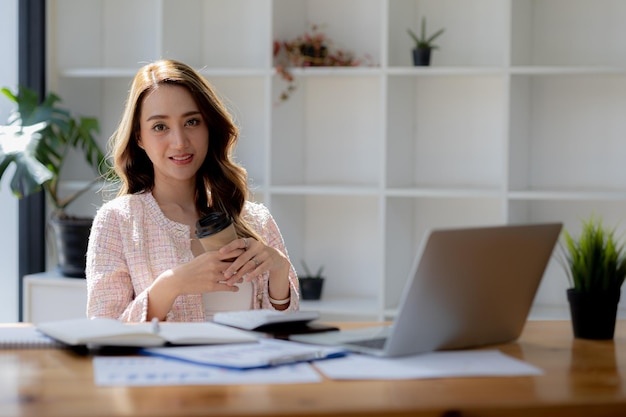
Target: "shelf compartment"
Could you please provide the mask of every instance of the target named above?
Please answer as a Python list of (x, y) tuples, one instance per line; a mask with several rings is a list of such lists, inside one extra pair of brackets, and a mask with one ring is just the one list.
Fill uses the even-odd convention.
[(285, 240), (290, 258), (299, 275), (303, 275), (302, 260), (306, 261), (310, 269), (316, 270), (323, 264), (326, 278), (324, 286), (324, 297), (376, 298), (380, 293), (381, 283), (381, 240), (379, 200), (375, 197), (335, 196), (301, 196), (271, 195), (271, 210)]
[(383, 28), (380, 17), (383, 11), (384, 2), (377, 0), (274, 0), (273, 21), (273, 40), (282, 41), (290, 41), (306, 33), (312, 33), (311, 25), (319, 25), (318, 33), (324, 33), (331, 42), (329, 46), (332, 50), (336, 48), (353, 53), (355, 58), (359, 59), (369, 56), (371, 62), (377, 65), (381, 62), (381, 35)]
[[(382, 121), (380, 117), (381, 83), (378, 77), (330, 77), (305, 77), (298, 80), (299, 87), (288, 100), (274, 107), (272, 111), (272, 160), (281, 162), (272, 164), (271, 185), (289, 185), (378, 186), (380, 182)], [(278, 82), (274, 87), (274, 97), (278, 96), (281, 86)]]
[(626, 134), (626, 75), (602, 76), (591, 75), (585, 76), (574, 75), (565, 77), (542, 76), (538, 75), (526, 76), (512, 76), (511, 82), (509, 166), (509, 189), (515, 191), (552, 190), (556, 191), (589, 190), (622, 191), (626, 182), (626, 173), (623, 162), (623, 145)]
[(385, 254), (385, 309), (397, 309), (402, 294), (418, 251), (426, 235), (430, 229), (442, 227), (460, 227), (486, 225), (505, 224), (504, 204), (502, 199), (496, 198), (414, 198), (390, 197), (386, 199)]
[(177, 59), (197, 67), (269, 68), (271, 64), (270, 56), (271, 48), (271, 31), (270, 26), (271, 18), (271, 2), (267, 0), (187, 0), (183, 2), (176, 0), (163, 0), (163, 57)]
[(141, 62), (147, 62), (157, 59), (161, 56), (159, 37), (154, 35), (155, 30), (158, 30), (161, 19), (160, 10), (152, 0), (135, 0), (130, 2), (123, 0), (90, 1), (74, 0), (58, 0), (51, 4), (50, 11), (55, 26), (62, 29), (55, 30), (55, 36), (52, 40), (55, 44), (52, 48), (55, 53), (54, 61), (60, 70), (68, 68), (129, 67), (139, 67)]
[(626, 3), (621, 1), (607, 0), (512, 0), (511, 60), (513, 65), (578, 66), (601, 65), (626, 67), (626, 56), (623, 52), (626, 47), (626, 27), (623, 23), (626, 19)]
[(387, 175), (387, 185), (391, 187), (435, 188), (439, 187), (498, 188), (504, 185), (504, 167), (502, 159), (505, 154), (505, 122), (504, 105), (506, 101), (506, 78), (497, 76), (436, 76), (432, 77), (390, 76), (388, 82), (387, 115), (387, 153), (386, 157)]
[[(71, 109), (79, 116), (97, 117), (100, 127), (100, 132), (96, 137), (103, 150), (107, 150), (107, 143), (110, 137), (115, 131), (123, 113), (126, 98), (131, 82), (131, 78), (107, 78), (103, 79), (93, 78), (60, 78), (52, 90), (60, 91), (63, 99), (62, 106)], [(79, 171), (83, 157), (79, 157), (79, 164), (69, 164), (64, 167), (64, 172), (68, 175), (67, 179), (84, 179), (84, 171)]]
[(213, 85), (217, 94), (221, 98), (239, 129), (240, 136), (235, 151), (235, 160), (243, 165), (248, 173), (248, 177), (252, 187), (261, 187), (266, 185), (268, 180), (266, 174), (269, 143), (269, 123), (267, 115), (263, 109), (267, 108), (269, 101), (268, 84), (264, 78), (252, 77), (207, 77), (208, 81)]
[(412, 66), (412, 50), (415, 44), (407, 32), (407, 27), (419, 34), (422, 18), (425, 17), (427, 22), (427, 34), (431, 35), (441, 28), (445, 29), (444, 33), (433, 42), (440, 48), (433, 51), (430, 64), (433, 68), (443, 66), (501, 66), (507, 61), (508, 3), (500, 0), (474, 0), (470, 2), (462, 2), (451, 0), (390, 0), (389, 4), (388, 21), (388, 66)]

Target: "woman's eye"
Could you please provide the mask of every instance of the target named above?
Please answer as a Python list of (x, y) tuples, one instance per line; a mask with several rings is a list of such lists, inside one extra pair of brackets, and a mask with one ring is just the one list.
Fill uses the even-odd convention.
[(160, 123), (153, 125), (153, 130), (157, 132), (165, 131), (166, 127), (164, 124)]
[(200, 120), (196, 118), (195, 118), (188, 120), (186, 123), (187, 126), (196, 126), (200, 124)]

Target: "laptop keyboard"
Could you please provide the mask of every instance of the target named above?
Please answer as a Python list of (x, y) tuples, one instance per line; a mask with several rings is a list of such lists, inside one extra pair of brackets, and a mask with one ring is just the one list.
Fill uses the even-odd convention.
[(386, 337), (380, 337), (382, 338), (365, 339), (363, 340), (351, 341), (347, 344), (353, 345), (360, 346), (368, 348), (377, 349), (383, 349), (387, 339)]

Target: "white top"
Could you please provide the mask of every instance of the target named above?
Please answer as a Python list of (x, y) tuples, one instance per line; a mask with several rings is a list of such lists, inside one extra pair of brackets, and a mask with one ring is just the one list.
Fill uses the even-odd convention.
[(227, 311), (248, 310), (252, 308), (252, 304), (253, 290), (251, 282), (245, 282), (237, 285), (239, 286), (239, 292), (222, 292), (224, 291), (205, 293), (202, 294), (203, 303), (206, 319), (208, 321), (212, 321), (215, 313), (223, 311)]

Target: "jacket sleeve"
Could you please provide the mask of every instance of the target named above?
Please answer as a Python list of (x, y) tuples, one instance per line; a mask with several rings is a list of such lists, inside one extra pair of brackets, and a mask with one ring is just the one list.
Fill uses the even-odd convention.
[[(265, 244), (281, 252), (289, 259), (288, 252), (278, 226), (268, 209), (262, 204), (251, 203), (248, 207), (249, 208), (246, 219), (259, 235), (265, 240)], [(275, 309), (269, 299), (269, 273), (264, 273), (257, 283), (257, 296), (254, 301), (255, 303), (254, 308)], [(290, 289), (290, 303), (286, 311), (294, 311), (299, 309), (299, 287), (297, 275), (295, 269), (290, 261), (289, 275)]]
[(88, 246), (86, 270), (87, 290), (87, 317), (91, 318), (102, 317), (108, 317), (130, 322), (145, 321), (147, 316), (148, 299), (146, 290), (135, 296), (132, 281), (124, 255), (126, 240), (123, 231), (123, 217), (116, 211), (104, 205), (96, 215), (93, 222)]

